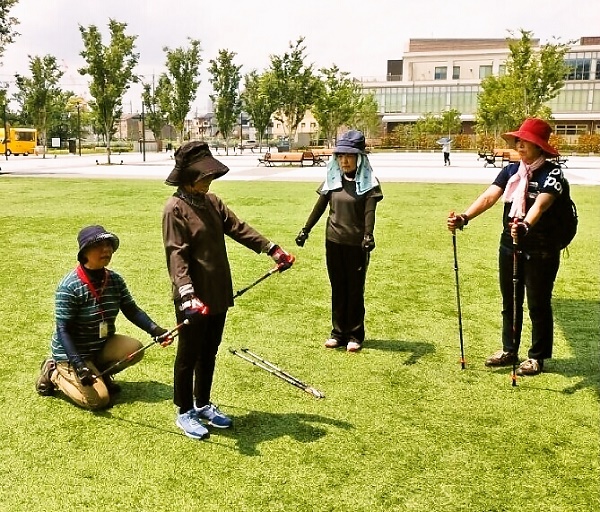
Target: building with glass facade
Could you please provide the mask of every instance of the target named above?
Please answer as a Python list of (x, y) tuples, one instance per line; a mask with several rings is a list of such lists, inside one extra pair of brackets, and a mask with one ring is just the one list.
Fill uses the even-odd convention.
[[(461, 113), (464, 133), (471, 133), (477, 109), (477, 100), (482, 79), (491, 74), (499, 76), (505, 72), (505, 63), (510, 53), (506, 39), (411, 39), (402, 60), (389, 60), (386, 79), (376, 80), (362, 79), (362, 85), (365, 92), (374, 94), (378, 102), (385, 131), (390, 132), (397, 124), (414, 122), (428, 112), (438, 114), (446, 110), (455, 109)], [(571, 70), (559, 95), (548, 104), (553, 112), (556, 133), (564, 136), (596, 133), (600, 135), (600, 37), (583, 37), (566, 53), (566, 62)], [(535, 46), (539, 46), (539, 40), (532, 40)]]

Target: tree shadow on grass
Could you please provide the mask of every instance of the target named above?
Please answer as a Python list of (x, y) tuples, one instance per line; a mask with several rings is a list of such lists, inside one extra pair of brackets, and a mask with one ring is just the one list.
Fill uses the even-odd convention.
[(574, 357), (567, 359), (551, 359), (543, 370), (549, 373), (556, 373), (569, 377), (580, 377), (581, 381), (563, 390), (563, 393), (572, 394), (581, 389), (593, 388), (600, 397), (600, 351), (599, 347), (600, 315), (600, 301), (595, 301), (572, 299), (560, 299), (553, 300), (553, 309), (556, 322), (561, 328), (567, 341), (571, 347)]
[(404, 365), (412, 365), (417, 363), (420, 358), (435, 352), (435, 346), (430, 343), (394, 340), (365, 340), (365, 348), (379, 350), (394, 352), (404, 352), (410, 354)]

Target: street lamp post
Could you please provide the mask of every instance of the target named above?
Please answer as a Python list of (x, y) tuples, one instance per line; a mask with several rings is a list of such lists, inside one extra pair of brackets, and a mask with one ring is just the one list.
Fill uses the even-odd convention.
[(80, 119), (80, 105), (81, 104), (77, 103), (77, 129), (78, 149), (78, 153), (80, 157), (81, 155), (81, 140)]

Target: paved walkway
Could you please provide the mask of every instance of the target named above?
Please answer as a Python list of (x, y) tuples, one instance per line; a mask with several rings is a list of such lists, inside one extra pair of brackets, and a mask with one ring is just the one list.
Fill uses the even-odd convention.
[[(112, 154), (112, 165), (106, 165), (106, 155), (65, 155), (43, 158), (39, 156), (9, 156), (8, 160), (0, 156), (0, 180), (6, 176), (119, 178), (163, 180), (173, 168), (174, 162), (171, 156), (164, 153), (146, 153), (145, 162), (142, 153)], [(486, 185), (492, 182), (500, 169), (492, 166), (484, 167), (484, 162), (478, 159), (476, 153), (451, 153), (451, 167), (443, 166), (443, 155), (439, 152), (405, 153), (373, 153), (369, 158), (377, 176), (383, 182), (481, 183)], [(250, 181), (306, 181), (318, 183), (324, 178), (325, 167), (310, 167), (288, 166), (266, 167), (258, 164), (259, 154), (245, 151), (243, 155), (225, 155), (222, 151), (214, 155), (231, 169), (221, 180)], [(568, 168), (563, 171), (572, 184), (591, 185), (600, 185), (600, 157), (569, 157)]]

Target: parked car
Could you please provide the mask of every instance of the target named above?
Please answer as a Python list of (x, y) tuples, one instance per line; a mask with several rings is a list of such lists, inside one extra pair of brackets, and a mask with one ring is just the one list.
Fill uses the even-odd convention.
[(255, 149), (259, 148), (258, 142), (255, 140), (249, 139), (247, 140), (243, 140), (241, 144), (238, 144), (237, 148), (246, 149)]

